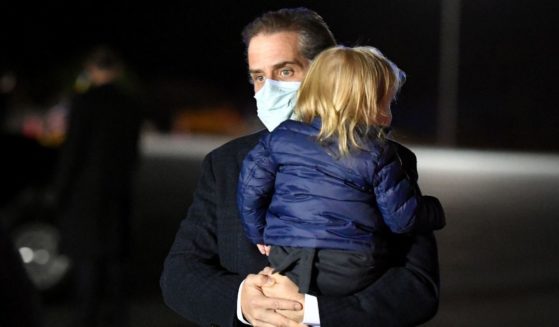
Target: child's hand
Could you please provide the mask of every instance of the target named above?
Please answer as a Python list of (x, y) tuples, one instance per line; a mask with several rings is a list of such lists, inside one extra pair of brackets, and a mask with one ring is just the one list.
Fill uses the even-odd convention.
[(257, 244), (257, 247), (260, 253), (264, 255), (269, 256), (270, 250), (270, 246), (268, 246), (261, 244)]

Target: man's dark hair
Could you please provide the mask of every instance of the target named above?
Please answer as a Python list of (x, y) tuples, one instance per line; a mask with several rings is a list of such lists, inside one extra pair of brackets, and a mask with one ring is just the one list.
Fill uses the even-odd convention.
[(301, 54), (306, 58), (311, 60), (322, 51), (336, 45), (335, 38), (327, 25), (321, 16), (315, 12), (306, 8), (301, 7), (299, 8), (286, 8), (275, 11), (267, 12), (258, 17), (246, 26), (242, 32), (242, 38), (247, 50), (251, 39), (255, 36), (262, 33), (267, 34), (282, 32), (295, 32), (299, 33), (299, 43)]

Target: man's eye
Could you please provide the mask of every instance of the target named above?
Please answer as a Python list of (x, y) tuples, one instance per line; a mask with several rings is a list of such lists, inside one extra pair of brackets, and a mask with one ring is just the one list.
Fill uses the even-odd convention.
[(290, 77), (294, 74), (293, 71), (294, 70), (288, 69), (284, 69), (280, 71), (281, 76), (284, 77)]
[(260, 83), (264, 82), (265, 78), (263, 75), (251, 75), (250, 78), (251, 82), (256, 83)]

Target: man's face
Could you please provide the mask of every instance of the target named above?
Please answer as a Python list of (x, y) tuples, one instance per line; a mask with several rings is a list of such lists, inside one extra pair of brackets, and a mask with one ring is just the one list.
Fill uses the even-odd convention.
[(262, 88), (266, 79), (282, 81), (302, 81), (309, 67), (310, 61), (303, 56), (299, 51), (298, 36), (297, 32), (279, 32), (271, 34), (259, 34), (253, 37), (250, 42), (248, 48), (248, 64), (250, 77), (254, 85), (254, 89), (255, 93)]

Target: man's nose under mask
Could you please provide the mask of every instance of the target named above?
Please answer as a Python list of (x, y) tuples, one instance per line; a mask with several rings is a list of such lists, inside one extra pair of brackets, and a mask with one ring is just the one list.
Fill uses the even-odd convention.
[(257, 103), (257, 115), (261, 121), (270, 132), (272, 131), (280, 124), (284, 121), (290, 118), (294, 118), (293, 113), (295, 107), (297, 92), (300, 86), (301, 82), (296, 82), (278, 81), (267, 79), (264, 85), (254, 96)]

